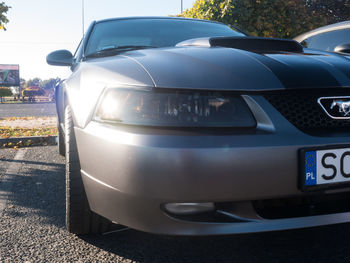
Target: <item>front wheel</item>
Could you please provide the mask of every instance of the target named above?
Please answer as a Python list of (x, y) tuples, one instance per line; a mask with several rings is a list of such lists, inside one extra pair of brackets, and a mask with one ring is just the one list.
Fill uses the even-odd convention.
[(70, 233), (79, 234), (99, 233), (109, 231), (112, 223), (106, 219), (96, 214), (90, 210), (84, 187), (80, 170), (80, 164), (74, 130), (74, 126), (71, 109), (68, 105), (65, 110), (65, 145), (66, 167), (66, 228)]
[(61, 156), (65, 156), (65, 141), (63, 132), (59, 122), (59, 120), (57, 125), (58, 135), (58, 149), (59, 153)]

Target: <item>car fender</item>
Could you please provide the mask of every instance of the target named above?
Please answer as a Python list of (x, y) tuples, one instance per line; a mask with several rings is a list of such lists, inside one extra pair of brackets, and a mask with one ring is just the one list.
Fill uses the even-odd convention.
[(154, 87), (154, 82), (146, 70), (138, 63), (134, 60), (124, 56), (118, 56), (118, 59), (110, 61), (108, 58), (104, 59), (81, 62), (80, 64), (73, 73), (63, 84), (64, 96), (67, 104), (71, 106), (74, 124), (78, 127), (83, 128), (87, 125), (92, 118), (97, 104), (104, 89), (109, 88), (117, 88)]

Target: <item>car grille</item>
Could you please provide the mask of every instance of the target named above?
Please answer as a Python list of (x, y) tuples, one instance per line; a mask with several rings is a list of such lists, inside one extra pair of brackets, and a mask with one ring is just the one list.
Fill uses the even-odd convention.
[(253, 205), (258, 215), (265, 219), (277, 219), (290, 218), (322, 215), (339, 213), (350, 212), (350, 200), (349, 193), (345, 191), (345, 193), (327, 194), (310, 195), (292, 198), (277, 199), (263, 200), (253, 201)]
[(326, 134), (330, 132), (350, 132), (350, 120), (336, 120), (329, 117), (320, 106), (318, 102), (319, 97), (342, 96), (349, 96), (350, 90), (346, 92), (342, 91), (329, 93), (330, 92), (304, 92), (288, 91), (268, 94), (264, 96), (286, 119), (303, 132), (314, 135), (319, 135)]

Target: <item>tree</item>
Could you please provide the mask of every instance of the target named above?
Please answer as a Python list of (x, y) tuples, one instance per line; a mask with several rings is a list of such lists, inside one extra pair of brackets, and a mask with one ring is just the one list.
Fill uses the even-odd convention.
[(37, 86), (41, 87), (43, 81), (39, 78), (37, 76), (36, 78), (28, 80), (27, 82), (26, 80), (26, 87)]
[(41, 87), (46, 90), (53, 89), (55, 88), (57, 82), (61, 81), (60, 80), (59, 78), (51, 78), (47, 80), (43, 80), (41, 83)]
[(2, 104), (3, 100), (3, 96), (4, 97), (12, 96), (13, 95), (11, 89), (6, 87), (0, 87), (0, 100)]
[[(327, 24), (331, 21), (330, 15), (325, 15), (326, 12), (336, 11), (332, 5), (326, 4), (334, 1), (325, 0), (236, 0), (197, 0), (191, 9), (188, 9), (179, 16), (212, 20), (218, 21), (235, 26), (255, 36), (270, 37), (291, 38), (302, 33)], [(349, 0), (334, 0), (337, 2), (348, 2)], [(319, 4), (325, 2), (321, 5)]]
[(4, 25), (8, 23), (9, 21), (5, 14), (7, 13), (10, 7), (8, 6), (3, 2), (1, 2), (0, 5), (0, 29), (2, 29), (6, 30), (4, 26)]
[(326, 17), (327, 17), (328, 23), (329, 24), (335, 23), (347, 20), (350, 20), (350, 0), (335, 0), (329, 1), (331, 0), (308, 0), (307, 3), (309, 8), (314, 11)]

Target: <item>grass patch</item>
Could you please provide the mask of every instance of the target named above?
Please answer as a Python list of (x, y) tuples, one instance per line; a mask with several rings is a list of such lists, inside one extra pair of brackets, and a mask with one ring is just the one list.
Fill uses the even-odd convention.
[(52, 127), (32, 128), (20, 128), (4, 127), (0, 127), (0, 138), (7, 138), (20, 137), (39, 136), (56, 136), (57, 134), (57, 129), (56, 127)]
[[(1, 120), (5, 121), (9, 121), (22, 120), (32, 120), (40, 118), (38, 117), (2, 117), (1, 119), (0, 117), (0, 122)], [(39, 117), (42, 119), (46, 119), (48, 117)]]
[(0, 102), (2, 104), (20, 104), (24, 102), (22, 101), (16, 101), (10, 100), (12, 101), (6, 101)]

